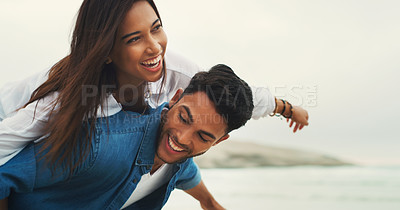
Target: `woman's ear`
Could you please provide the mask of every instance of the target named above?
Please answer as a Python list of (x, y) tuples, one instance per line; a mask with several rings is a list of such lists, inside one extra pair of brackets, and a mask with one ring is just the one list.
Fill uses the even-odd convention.
[(169, 103), (170, 108), (171, 107), (176, 103), (178, 102), (183, 92), (183, 89), (181, 88), (179, 88), (176, 92), (174, 96), (172, 98)]

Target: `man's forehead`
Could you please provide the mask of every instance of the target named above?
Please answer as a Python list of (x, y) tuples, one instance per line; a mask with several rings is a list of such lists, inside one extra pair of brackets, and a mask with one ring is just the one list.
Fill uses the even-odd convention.
[(206, 125), (204, 126), (210, 127), (214, 126), (218, 127), (218, 130), (225, 130), (227, 126), (226, 122), (223, 116), (217, 112), (215, 104), (209, 98), (206, 93), (202, 92), (198, 92), (191, 94), (185, 94), (178, 103), (178, 108), (187, 113), (191, 113), (194, 123), (201, 126)]

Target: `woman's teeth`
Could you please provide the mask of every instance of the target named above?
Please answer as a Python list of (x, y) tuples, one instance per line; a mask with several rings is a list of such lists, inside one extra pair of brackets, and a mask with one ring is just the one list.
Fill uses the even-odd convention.
[(170, 136), (168, 138), (168, 142), (171, 148), (175, 151), (180, 152), (184, 151), (185, 150), (181, 148), (173, 142)]
[(158, 66), (159, 62), (161, 61), (162, 57), (161, 55), (157, 56), (156, 58), (142, 62), (141, 63), (141, 64), (146, 66), (147, 67), (154, 67)]

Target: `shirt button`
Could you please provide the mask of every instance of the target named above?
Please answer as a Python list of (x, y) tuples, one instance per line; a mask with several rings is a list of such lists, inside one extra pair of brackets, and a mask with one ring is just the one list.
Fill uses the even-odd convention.
[(132, 181), (136, 184), (137, 183), (137, 179), (135, 179)]

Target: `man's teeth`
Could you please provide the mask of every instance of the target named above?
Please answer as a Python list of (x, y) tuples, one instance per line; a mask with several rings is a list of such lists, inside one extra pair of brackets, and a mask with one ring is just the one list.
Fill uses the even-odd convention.
[(169, 144), (173, 150), (180, 152), (184, 150), (185, 149), (183, 149), (178, 146), (172, 141), (171, 137), (168, 137), (169, 143)]
[(157, 56), (156, 58), (142, 62), (142, 64), (147, 65), (154, 65), (159, 63), (162, 57), (161, 55)]

